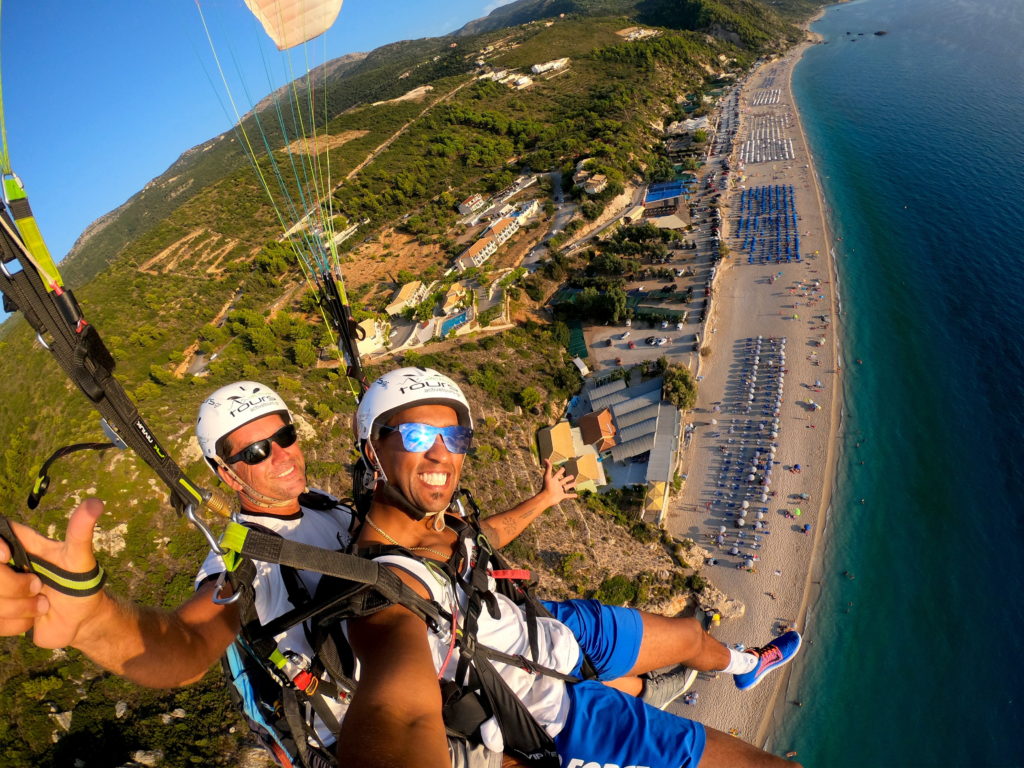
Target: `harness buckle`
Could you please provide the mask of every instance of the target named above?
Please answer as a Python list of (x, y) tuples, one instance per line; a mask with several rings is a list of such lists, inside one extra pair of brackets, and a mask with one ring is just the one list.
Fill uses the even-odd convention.
[(538, 670), (537, 666), (523, 655), (518, 655), (517, 658), (519, 660), (521, 669), (526, 672), (532, 675), (536, 675)]
[(475, 654), (477, 644), (475, 634), (468, 634), (460, 631), (458, 633), (459, 645), (464, 656), (471, 657)]
[(300, 690), (308, 696), (313, 696), (319, 685), (319, 679), (307, 670), (302, 670), (292, 679), (292, 683)]
[(284, 662), (280, 669), (296, 689), (309, 696), (314, 695), (319, 686), (320, 679), (312, 673), (309, 663), (304, 656), (293, 651), (283, 651)]

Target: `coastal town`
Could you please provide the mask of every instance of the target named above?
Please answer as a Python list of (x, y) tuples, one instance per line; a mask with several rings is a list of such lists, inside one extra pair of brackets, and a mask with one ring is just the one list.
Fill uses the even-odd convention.
[[(812, 38), (785, 53), (740, 61), (716, 50), (662, 107), (663, 119), (636, 133), (647, 164), (615, 165), (600, 145), (586, 142), (541, 173), (497, 154), (500, 170), (484, 163), (425, 202), (419, 193), (381, 228), (365, 210), (323, 218), (307, 206), (278, 239), (249, 253), (251, 282), (238, 285), (191, 345), (170, 354), (173, 373), (155, 365), (135, 396), (143, 401), (167, 382), (220, 377), (240, 343), (271, 352), (276, 332), (293, 344), (278, 359), (291, 375), (308, 366), (320, 382), (337, 382), (350, 358), (369, 366), (425, 365), (435, 353), (457, 368), (460, 350), (486, 355), (503, 338), (553, 339), (553, 349), (520, 349), (523, 368), (552, 358), (558, 392), (546, 402), (537, 377), (504, 391), (473, 416), (492, 433), (473, 447), (479, 464), (504, 462), (506, 428), (517, 423), (516, 470), (532, 473), (546, 462), (570, 476), (583, 501), (617, 507), (616, 523), (680, 573), (654, 566), (635, 578), (660, 580), (661, 612), (696, 616), (715, 637), (738, 651), (798, 628), (813, 643), (807, 622), (829, 512), (842, 365), (835, 332), (839, 322), (833, 252), (819, 186), (791, 92), (791, 70)], [(693, 673), (672, 710), (753, 744), (784, 753), (771, 739), (788, 708), (804, 699), (797, 671), (787, 670), (753, 692), (740, 692), (718, 673)], [(512, 68), (493, 59), (518, 45), (507, 38), (459, 55), (473, 59), (471, 76), (426, 99), (435, 86), (417, 86), (393, 101), (422, 111), (387, 131), (345, 178), (350, 181), (422, 116), (470, 84), (476, 96), (536, 93), (548, 81), (566, 82), (589, 62), (575, 53)], [(307, 237), (321, 243), (353, 273), (343, 320), (323, 318), (352, 336), (346, 350), (331, 333), (311, 330), (324, 303), (282, 276), (285, 249)], [(167, 275), (199, 234), (192, 232), (137, 265), (146, 276)], [(347, 428), (335, 418), (336, 400), (308, 401), (299, 421), (332, 422), (331, 441)], [(622, 40), (656, 42), (662, 31), (635, 25), (610, 32)], [(340, 475), (335, 455), (310, 451), (320, 473)], [(492, 120), (493, 114), (450, 107), (459, 119)], [(256, 289), (272, 297), (260, 314), (247, 303)], [(296, 393), (304, 384), (282, 373), (276, 386)], [(209, 275), (223, 268), (217, 259), (206, 264)], [(245, 374), (255, 380), (262, 372), (251, 365)], [(517, 476), (507, 493), (526, 487)], [(570, 551), (562, 564), (586, 555)]]
[[(832, 483), (841, 358), (836, 342), (835, 270), (821, 195), (790, 90), (791, 71), (809, 41), (784, 56), (762, 62), (739, 80), (725, 70), (706, 116), (665, 123), (663, 152), (677, 164), (676, 180), (623, 188), (597, 220), (564, 233), (580, 202), (603, 192), (609, 181), (584, 158), (577, 162), (568, 196), (558, 175), (523, 175), (494, 195), (473, 192), (458, 205), (464, 248), (439, 281), (413, 280), (398, 287), (386, 307), (387, 320), (365, 320), (361, 351), (372, 358), (512, 323), (508, 290), (543, 264), (553, 236), (564, 253), (579, 253), (624, 231), (651, 228), (668, 233), (662, 247), (645, 256), (641, 274), (626, 285), (626, 313), (603, 323), (571, 322), (570, 351), (584, 383), (562, 418), (537, 434), (538, 456), (576, 476), (580, 490), (643, 489), (641, 517), (680, 539), (690, 539), (705, 550), (706, 575), (730, 598), (726, 604), (701, 606), (724, 643), (803, 627), (820, 554)], [(798, 698), (799, 682), (787, 674), (776, 684), (745, 695), (703, 674), (680, 706), (711, 726), (763, 743), (788, 704)], [(685, 367), (697, 387), (695, 407), (684, 411), (663, 397), (663, 367)], [(580, 290), (563, 289), (547, 299), (544, 309), (551, 316)], [(515, 87), (530, 87), (516, 72), (485, 72), (482, 76)], [(569, 60), (540, 63), (533, 74), (563, 71)], [(515, 244), (515, 258), (501, 258)]]

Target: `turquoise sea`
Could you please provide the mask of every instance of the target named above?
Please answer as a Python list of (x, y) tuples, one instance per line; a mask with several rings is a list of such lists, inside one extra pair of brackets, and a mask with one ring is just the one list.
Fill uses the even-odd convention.
[(807, 624), (811, 640), (789, 692), (783, 725), (775, 751), (794, 749), (808, 768), (904, 766), (1024, 766), (1024, 306), (1024, 0), (860, 0), (831, 8), (814, 27), (828, 42), (811, 48), (795, 70), (794, 87), (835, 227), (847, 368), (842, 446), (821, 589)]

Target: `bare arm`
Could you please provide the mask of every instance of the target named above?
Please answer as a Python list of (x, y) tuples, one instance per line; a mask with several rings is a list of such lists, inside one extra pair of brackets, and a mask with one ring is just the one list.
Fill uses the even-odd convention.
[(104, 600), (97, 608), (96, 613), (82, 624), (71, 644), (105, 669), (146, 687), (165, 688), (189, 684), (201, 678), (235, 638), (241, 626), (236, 605), (223, 606), (214, 604), (211, 599), (215, 585), (211, 582), (202, 586), (194, 596), (173, 611), (144, 607), (106, 592), (102, 593)]
[[(233, 640), (240, 626), (237, 609), (232, 606), (216, 606), (210, 599), (214, 585), (208, 584), (173, 612), (139, 606), (104, 590), (88, 597), (69, 596), (43, 585), (40, 593), (47, 605), (34, 621), (33, 641), (41, 648), (76, 647), (105, 669), (148, 687), (172, 687), (197, 681)], [(93, 529), (104, 508), (98, 500), (90, 499), (80, 504), (70, 517), (65, 542), (51, 540), (22, 525), (14, 524), (15, 533), (29, 552), (71, 572), (87, 572), (96, 564), (92, 549)]]
[(360, 664), (360, 678), (357, 692), (342, 724), (338, 742), (338, 760), (340, 765), (357, 765), (363, 768), (450, 768), (439, 686), (426, 635), (426, 625), (402, 607), (394, 606), (369, 617), (349, 621), (349, 639)]
[(542, 491), (509, 510), (489, 517), (481, 522), (481, 529), (493, 547), (500, 548), (506, 545), (515, 538), (544, 511), (566, 499), (575, 499), (578, 495), (571, 490), (575, 487), (575, 477), (565, 474), (564, 467), (553, 471), (550, 460), (546, 459)]

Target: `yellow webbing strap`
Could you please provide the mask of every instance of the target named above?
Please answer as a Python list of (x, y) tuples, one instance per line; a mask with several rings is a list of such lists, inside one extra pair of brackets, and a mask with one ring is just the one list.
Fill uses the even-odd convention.
[(31, 258), (32, 264), (39, 273), (49, 292), (63, 287), (63, 281), (50, 254), (31, 210), (25, 190), (17, 176), (9, 172), (3, 179), (3, 188), (4, 196), (16, 225), (19, 234)]
[(241, 552), (250, 529), (234, 521), (228, 523), (219, 543), (225, 551), (223, 558), (228, 571), (234, 572), (241, 563), (243, 559)]
[[(105, 582), (106, 575), (104, 569), (98, 564), (90, 571), (78, 573), (67, 571), (39, 557), (28, 555), (29, 561), (32, 569), (45, 584), (66, 595), (83, 597), (97, 593)], [(17, 567), (12, 557), (7, 564), (12, 567)]]

